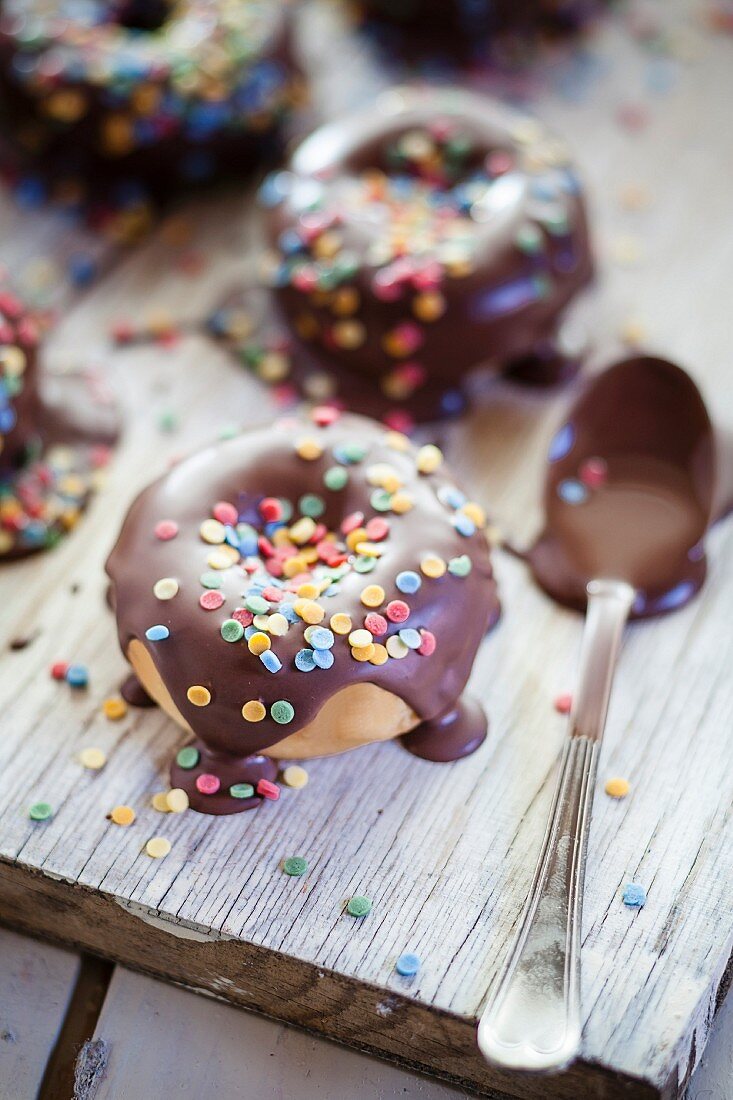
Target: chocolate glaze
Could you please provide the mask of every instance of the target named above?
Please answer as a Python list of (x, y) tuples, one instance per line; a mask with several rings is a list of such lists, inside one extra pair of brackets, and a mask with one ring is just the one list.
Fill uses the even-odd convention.
[[(558, 325), (568, 303), (591, 279), (593, 269), (584, 204), (577, 177), (560, 144), (537, 123), (491, 100), (464, 91), (414, 88), (388, 92), (371, 108), (319, 129), (294, 152), (288, 170), (268, 179), (262, 190), (268, 234), (274, 250), (271, 280), (274, 295), (298, 341), (307, 344), (322, 369), (358, 380), (376, 380), (392, 403), (419, 404), (421, 385), (438, 392), (461, 391), (461, 379), (478, 365), (555, 378), (566, 372), (556, 341)], [(426, 181), (449, 208), (462, 210), (458, 224), (466, 242), (467, 266), (452, 266), (439, 242), (418, 253), (391, 253), (379, 260), (374, 250), (383, 248), (386, 233), (379, 203), (362, 203), (364, 188), (374, 169), (392, 186), (411, 170), (392, 167), (395, 143), (415, 133), (434, 132), (437, 125), (469, 142), (464, 176), (451, 183)], [(349, 318), (364, 328), (359, 343), (343, 347), (332, 298), (320, 288), (310, 289), (310, 279), (324, 277), (358, 295), (359, 307)], [(442, 315), (416, 321), (416, 299), (423, 275), (432, 266), (444, 304)], [(314, 220), (328, 226), (334, 221), (340, 244), (335, 259), (320, 259), (321, 235), (312, 236)], [(390, 349), (390, 336), (406, 324), (419, 328), (417, 348), (407, 355)], [(400, 276), (398, 297), (386, 300), (376, 284), (403, 265), (413, 274)], [(417, 373), (407, 395), (394, 397), (395, 377), (408, 361)], [(430, 213), (428, 231), (440, 234), (438, 214)], [(472, 199), (476, 185), (482, 197)], [(468, 193), (459, 189), (470, 180)]]
[[(29, 171), (45, 181), (53, 196), (75, 207), (81, 199), (94, 221), (105, 220), (111, 208), (125, 210), (133, 220), (149, 200), (161, 201), (174, 192), (227, 176), (239, 177), (281, 149), (281, 121), (291, 108), (300, 80), (292, 61), (288, 4), (280, 0), (259, 3), (259, 17), (250, 25), (231, 4), (218, 23), (211, 18), (216, 4), (193, 0), (175, 4), (166, 0), (108, 0), (85, 7), (70, 0), (5, 0), (0, 7), (0, 118), (3, 124), (3, 167), (8, 175), (22, 178)], [(34, 38), (30, 41), (26, 30), (33, 19)]]
[[(436, 494), (454, 484), (443, 468), (427, 476), (415, 474), (415, 448), (400, 452), (388, 445), (384, 429), (361, 417), (343, 416), (330, 426), (318, 427), (309, 420), (282, 421), (218, 444), (179, 463), (134, 501), (106, 567), (112, 583), (120, 644), (125, 654), (133, 638), (145, 647), (181, 715), (195, 733), (198, 750), (221, 755), (213, 762), (238, 781), (253, 767), (252, 758), (313, 721), (327, 700), (348, 685), (369, 681), (402, 698), (427, 723), (456, 708), (482, 637), (497, 615), (498, 603), (486, 538), (481, 530), (462, 537), (451, 523), (452, 512)], [(338, 595), (323, 598), (328, 616), (340, 610), (350, 615), (355, 627), (362, 625), (366, 611), (359, 598), (365, 583), (383, 586), (387, 601), (401, 597), (394, 583), (398, 572), (419, 569), (422, 555), (433, 552), (447, 561), (467, 554), (473, 566), (466, 577), (447, 572), (438, 579), (424, 578), (418, 593), (404, 597), (412, 610), (407, 624), (433, 632), (438, 645), (432, 656), (410, 655), (377, 667), (353, 660), (345, 637), (335, 638), (333, 667), (303, 674), (294, 667), (294, 658), (304, 645), (302, 621), (292, 625), (285, 636), (273, 639), (273, 649), (284, 667), (272, 675), (243, 643), (229, 644), (220, 637), (220, 625), (240, 605), (247, 581), (239, 564), (220, 572), (225, 605), (217, 612), (204, 611), (199, 605), (200, 577), (211, 549), (200, 538), (199, 527), (217, 501), (231, 501), (249, 523), (257, 523), (258, 505), (265, 495), (296, 501), (306, 492), (320, 493), (327, 507), (321, 519), (329, 529), (338, 529), (344, 517), (358, 511), (373, 517), (366, 471), (377, 462), (394, 466), (415, 503), (410, 512), (388, 516), (391, 529), (375, 568), (367, 576), (351, 570), (341, 581)], [(323, 475), (334, 463), (332, 448), (356, 441), (368, 447), (364, 460), (349, 467), (349, 483), (338, 492), (324, 489)], [(442, 755), (455, 758), (477, 743), (476, 714), (469, 710), (449, 729), (450, 750)], [(234, 812), (247, 808), (235, 799), (211, 802), (197, 798), (190, 773), (177, 769), (173, 779), (187, 790), (195, 806), (213, 812)], [(304, 461), (294, 450), (295, 441), (304, 435), (315, 437), (325, 450), (316, 461)], [(173, 599), (160, 602), (153, 593), (153, 586), (160, 577), (175, 577), (181, 589)], [(278, 725), (268, 713), (275, 700), (288, 700), (296, 712), (290, 724)], [(250, 699), (260, 699), (269, 710), (261, 722), (244, 722), (240, 708)], [(158, 541), (152, 532), (161, 519), (176, 520), (180, 533), (170, 541)], [(187, 688), (201, 684), (212, 693), (210, 705), (197, 708), (188, 701)], [(146, 640), (145, 629), (159, 623), (168, 626), (171, 635), (161, 643)], [(441, 758), (437, 749), (429, 749), (435, 759)], [(390, 635), (401, 628), (390, 624)]]
[(636, 356), (616, 364), (589, 381), (551, 444), (544, 494), (545, 528), (525, 557), (539, 583), (558, 602), (581, 610), (586, 604), (586, 585), (593, 577), (627, 580), (638, 591), (631, 616), (644, 617), (675, 609), (690, 600), (703, 583), (706, 567), (703, 539), (712, 515), (715, 478), (715, 449), (711, 423), (701, 395), (687, 374), (670, 362), (650, 356)]
[(417, 728), (401, 738), (402, 745), (414, 755), (433, 762), (449, 762), (466, 756), (477, 750), (487, 737), (487, 720), (485, 712), (478, 702), (469, 696), (463, 696), (451, 709), (434, 719), (425, 721)]
[(0, 559), (15, 559), (54, 544), (64, 531), (71, 527), (93, 491), (97, 471), (108, 462), (110, 447), (118, 435), (117, 411), (106, 395), (95, 391), (90, 379), (81, 373), (42, 375), (38, 356), (42, 337), (50, 322), (46, 316), (34, 313), (12, 292), (0, 289)]

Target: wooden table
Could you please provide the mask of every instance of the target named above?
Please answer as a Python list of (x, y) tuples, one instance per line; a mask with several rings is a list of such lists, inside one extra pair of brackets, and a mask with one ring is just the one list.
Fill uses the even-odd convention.
[[(633, 794), (620, 804), (598, 794), (591, 843), (584, 927), (582, 1060), (566, 1074), (540, 1081), (488, 1071), (475, 1050), (474, 1025), (524, 899), (545, 820), (563, 728), (551, 699), (571, 687), (581, 623), (535, 591), (518, 561), (496, 560), (506, 615), (480, 652), (472, 682), (491, 713), (492, 735), (476, 757), (445, 769), (419, 762), (392, 744), (309, 765), (310, 786), (251, 816), (215, 821), (192, 813), (163, 819), (148, 805), (182, 736), (160, 712), (132, 712), (120, 724), (106, 722), (99, 708), (125, 675), (111, 618), (104, 608), (103, 561), (130, 498), (174, 454), (209, 440), (225, 425), (257, 422), (272, 411), (268, 396), (203, 335), (193, 334), (167, 352), (148, 346), (112, 355), (105, 338), (109, 320), (164, 306), (185, 320), (202, 316), (225, 288), (253, 271), (251, 198), (237, 195), (192, 207), (194, 243), (210, 261), (205, 279), (193, 280), (176, 268), (170, 230), (115, 263), (90, 292), (73, 300), (48, 349), (52, 366), (100, 358), (126, 410), (127, 431), (108, 484), (78, 531), (51, 555), (3, 569), (1, 639), (0, 915), (5, 922), (294, 1023), (360, 1048), (501, 1097), (677, 1098), (702, 1054), (715, 1012), (725, 995), (732, 944), (729, 897), (733, 857), (733, 687), (731, 683), (732, 527), (724, 524), (710, 536), (711, 576), (701, 598), (673, 618), (629, 629), (621, 661), (600, 775), (627, 775)], [(733, 258), (730, 231), (733, 130), (730, 107), (731, 39), (707, 33), (692, 3), (661, 4), (674, 57), (661, 61), (611, 21), (569, 78), (551, 65), (537, 112), (567, 137), (589, 184), (602, 273), (594, 304), (594, 341), (607, 348), (630, 320), (644, 324), (649, 345), (684, 362), (697, 377), (719, 421), (733, 424), (728, 297)], [(542, 455), (567, 395), (530, 395), (498, 384), (468, 419), (444, 432), (447, 452), (470, 489), (515, 536), (526, 536), (534, 525)], [(320, 72), (317, 99), (325, 113), (385, 81), (354, 42), (314, 34), (334, 13), (307, 10), (309, 65)], [(52, 216), (21, 217), (6, 199), (0, 209), (1, 252), (18, 272), (39, 254), (62, 261), (73, 245), (69, 229)], [(88, 663), (90, 689), (75, 693), (51, 681), (47, 667), (58, 658)], [(358, 925), (341, 913), (344, 900), (357, 891), (373, 898), (373, 914)], [(620, 890), (632, 878), (647, 886), (648, 904), (638, 915), (621, 905)], [(101, 745), (110, 758), (102, 773), (83, 772), (75, 756), (86, 745)], [(398, 978), (393, 962), (404, 949), (418, 952), (424, 962), (418, 979)], [(625, 210), (618, 197), (629, 185), (650, 187), (651, 205), (644, 211)], [(139, 810), (132, 829), (113, 828), (104, 815), (123, 800)], [(161, 832), (173, 842), (171, 855), (156, 863), (141, 852), (146, 839)], [(292, 854), (306, 855), (311, 869), (305, 880), (286, 879), (278, 863)], [(53, 803), (56, 815), (45, 825), (28, 821), (27, 806), (41, 797)], [(351, 84), (337, 86), (324, 54), (358, 74)], [(163, 434), (158, 424), (172, 410), (181, 420), (177, 433)], [(25, 649), (8, 652), (9, 641), (21, 635), (34, 637)]]

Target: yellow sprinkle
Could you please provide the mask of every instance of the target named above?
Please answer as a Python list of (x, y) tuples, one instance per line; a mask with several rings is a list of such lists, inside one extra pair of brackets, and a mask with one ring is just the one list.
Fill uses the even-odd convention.
[(302, 556), (297, 555), (293, 557), (286, 559), (283, 564), (283, 572), (285, 577), (289, 579), (307, 571), (307, 562)]
[(277, 612), (269, 616), (266, 629), (274, 636), (283, 636), (288, 632), (289, 626), (289, 622), (283, 614)]
[(421, 560), (420, 567), (421, 571), (428, 577), (436, 579), (441, 577), (445, 574), (447, 566), (444, 560), (434, 555), (428, 555)]
[(167, 802), (167, 791), (160, 791), (162, 792), (157, 792), (152, 796), (151, 803), (154, 809), (160, 812), (167, 813), (170, 811)]
[(208, 705), (211, 700), (211, 693), (207, 688), (201, 685), (191, 685), (187, 691), (187, 697), (189, 702), (196, 706), (202, 707)]
[(351, 649), (351, 654), (353, 658), (360, 662), (364, 662), (371, 661), (375, 651), (375, 645), (372, 643), (365, 646), (356, 646)]
[(355, 312), (359, 308), (360, 300), (359, 292), (354, 287), (342, 287), (337, 290), (333, 296), (331, 307), (333, 313), (340, 316), (347, 316)]
[(437, 470), (441, 465), (443, 461), (443, 455), (440, 449), (436, 446), (432, 444), (428, 444), (421, 447), (418, 451), (416, 459), (416, 465), (419, 472), (423, 474), (430, 474)]
[(299, 586), (296, 593), (298, 597), (309, 600), (315, 600), (319, 595), (321, 590), (319, 585), (317, 585), (312, 582), (306, 582)]
[(297, 600), (294, 604), (294, 610), (307, 624), (314, 625), (320, 623), (325, 616), (325, 610), (321, 605), (312, 600)]
[(240, 556), (239, 551), (232, 547), (223, 545), (218, 547), (209, 554), (207, 558), (207, 563), (210, 568), (224, 570), (229, 568), (240, 560)]
[(384, 441), (385, 445), (394, 450), (404, 453), (410, 449), (410, 440), (405, 434), (397, 431), (390, 431), (385, 434)]
[(245, 720), (249, 722), (257, 722), (262, 721), (265, 717), (267, 712), (265, 707), (260, 700), (249, 700), (242, 706), (242, 715)]
[(379, 643), (374, 643), (372, 656), (369, 658), (370, 664), (377, 666), (383, 665), (388, 659), (389, 654), (387, 648), (383, 645)]
[(628, 780), (621, 778), (611, 778), (605, 782), (605, 792), (611, 797), (618, 799), (624, 798), (629, 792), (630, 786)]
[(352, 620), (346, 613), (335, 613), (330, 620), (330, 626), (333, 632), (340, 635), (348, 634), (352, 628)]
[(360, 595), (361, 602), (367, 607), (374, 608), (378, 607), (385, 601), (385, 591), (380, 585), (368, 585), (362, 591)]
[(485, 526), (486, 522), (486, 514), (483, 508), (477, 503), (469, 501), (464, 504), (459, 510), (468, 517), (477, 527), (481, 528)]
[(110, 697), (103, 702), (103, 712), (108, 719), (114, 721), (122, 719), (127, 713), (128, 708), (126, 702), (121, 697)]
[(302, 458), (309, 461), (315, 460), (322, 456), (323, 450), (319, 443), (314, 439), (309, 436), (298, 441), (296, 445), (296, 452)]
[(85, 767), (92, 770), (100, 770), (105, 764), (107, 759), (106, 755), (101, 749), (94, 747), (90, 747), (81, 751), (79, 758), (80, 763)]
[(168, 810), (173, 813), (181, 813), (189, 808), (189, 799), (187, 793), (182, 788), (172, 788), (165, 796), (166, 805)]
[(248, 647), (251, 653), (255, 655), (259, 655), (267, 650), (271, 649), (271, 641), (266, 633), (260, 631), (252, 635), (248, 640)]
[(446, 302), (444, 297), (438, 291), (419, 293), (413, 300), (412, 306), (415, 316), (420, 320), (427, 323), (433, 322), (437, 320), (444, 314), (446, 307)]
[(392, 635), (387, 639), (386, 648), (390, 657), (398, 659), (402, 659), (408, 655), (410, 651), (403, 641), (396, 635)]
[(206, 542), (212, 544), (220, 544), (224, 542), (226, 535), (225, 527), (217, 519), (207, 519), (201, 525), (199, 529), (200, 537)]
[(367, 480), (371, 486), (384, 488), (387, 492), (394, 493), (402, 487), (402, 480), (395, 469), (387, 463), (378, 463), (369, 467), (366, 472)]
[(351, 350), (360, 347), (364, 342), (366, 338), (366, 328), (362, 323), (354, 319), (340, 321), (333, 325), (331, 336), (338, 347), (347, 350)]
[(267, 630), (269, 625), (269, 615), (265, 613), (254, 615), (252, 625), (259, 630)]
[(414, 503), (411, 497), (406, 492), (397, 492), (392, 497), (390, 502), (391, 510), (397, 514), (402, 514), (406, 513), (412, 509)]
[(366, 539), (367, 535), (366, 529), (363, 526), (350, 531), (346, 538), (346, 545), (353, 553), (358, 543), (362, 542)]
[(380, 557), (384, 554), (385, 549), (381, 544), (365, 541), (359, 541), (354, 548), (356, 554), (368, 557)]
[(160, 600), (169, 600), (177, 595), (179, 588), (176, 578), (166, 577), (158, 580), (153, 587), (153, 592), (156, 598)]
[(311, 517), (305, 516), (300, 519), (290, 528), (289, 532), (291, 540), (299, 545), (306, 543), (313, 535), (316, 529), (315, 521)]
[(146, 853), (152, 858), (158, 859), (167, 856), (171, 850), (171, 845), (170, 841), (162, 837), (154, 837), (147, 842), (145, 848)]
[(367, 647), (373, 643), (373, 637), (371, 632), (363, 628), (359, 628), (350, 633), (348, 639), (349, 645), (355, 648), (362, 648)]
[(110, 814), (110, 820), (114, 823), (125, 827), (130, 825), (134, 822), (136, 815), (134, 810), (130, 807), (126, 805), (119, 805), (114, 807)]
[(299, 789), (307, 785), (309, 778), (307, 771), (299, 765), (290, 765), (284, 769), (282, 776), (283, 782), (288, 786)]

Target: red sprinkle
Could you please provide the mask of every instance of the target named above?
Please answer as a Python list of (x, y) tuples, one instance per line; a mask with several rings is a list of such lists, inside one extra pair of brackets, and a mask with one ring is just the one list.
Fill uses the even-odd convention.
[(59, 661), (52, 664), (51, 669), (51, 675), (53, 679), (61, 681), (65, 680), (67, 671), (69, 666), (69, 662), (63, 662)]
[(374, 517), (368, 521), (365, 528), (368, 540), (376, 542), (381, 541), (387, 537), (390, 528), (388, 521), (380, 517)]
[(219, 778), (211, 773), (203, 773), (196, 778), (195, 784), (198, 791), (203, 794), (208, 795), (216, 794), (219, 790), (221, 785)]
[(278, 785), (265, 779), (260, 779), (257, 784), (256, 788), (256, 792), (263, 797), (272, 800), (278, 800), (280, 796), (280, 789)]
[(224, 603), (224, 597), (220, 591), (216, 590), (207, 590), (199, 596), (199, 605), (205, 610), (210, 611), (219, 609)]
[(242, 608), (237, 608), (232, 613), (232, 618), (239, 622), (245, 628), (252, 624), (254, 616), (248, 609)]
[(270, 586), (266, 586), (262, 592), (262, 598), (271, 603), (279, 603), (282, 599), (282, 593), (280, 589)]
[(387, 633), (388, 627), (388, 622), (383, 616), (375, 612), (368, 613), (364, 620), (364, 626), (373, 636), (380, 637)]
[(606, 482), (608, 473), (607, 464), (603, 458), (591, 458), (586, 460), (581, 464), (579, 472), (581, 481), (590, 488), (598, 488)]
[(237, 509), (230, 503), (222, 501), (216, 503), (212, 511), (213, 516), (222, 524), (232, 526), (236, 524), (238, 520), (238, 514)]
[(341, 524), (341, 530), (344, 535), (348, 534), (352, 531), (362, 526), (364, 519), (364, 513), (357, 511), (345, 517)]
[(176, 537), (179, 531), (178, 525), (175, 521), (169, 520), (161, 520), (156, 525), (154, 529), (155, 537), (162, 541), (167, 541)]
[(421, 628), (420, 633), (422, 637), (422, 643), (417, 651), (420, 655), (429, 656), (433, 654), (436, 648), (436, 639), (433, 633)]
[(283, 511), (281, 502), (277, 498), (267, 497), (260, 502), (259, 509), (261, 516), (265, 522), (274, 522), (279, 521), (282, 517)]
[(385, 611), (387, 618), (394, 623), (401, 623), (407, 620), (410, 614), (410, 608), (403, 600), (394, 600), (387, 605)]
[(561, 694), (554, 701), (554, 706), (557, 712), (563, 714), (568, 714), (572, 707), (572, 696), (569, 694)]

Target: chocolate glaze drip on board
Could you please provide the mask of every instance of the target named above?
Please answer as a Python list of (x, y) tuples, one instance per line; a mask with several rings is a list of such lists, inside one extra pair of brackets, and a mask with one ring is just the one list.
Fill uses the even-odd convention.
[[(675, 609), (689, 601), (701, 587), (707, 571), (703, 538), (714, 510), (716, 456), (714, 434), (702, 397), (689, 376), (670, 362), (650, 356), (636, 356), (616, 364), (589, 381), (551, 444), (544, 494), (545, 528), (525, 556), (539, 584), (558, 602), (580, 610), (586, 606), (586, 583), (598, 575), (629, 581), (638, 593), (630, 614), (636, 619)], [(727, 507), (718, 503), (720, 514)]]
[(420, 401), (420, 389), (460, 391), (464, 375), (482, 364), (533, 378), (564, 377), (570, 368), (558, 346), (558, 330), (565, 307), (592, 278), (592, 261), (583, 199), (578, 179), (560, 143), (537, 122), (485, 98), (464, 91), (410, 88), (385, 93), (372, 108), (318, 129), (295, 151), (287, 170), (269, 177), (261, 190), (272, 254), (268, 276), (275, 298), (298, 342), (339, 379), (351, 373), (359, 386), (373, 380), (384, 398), (408, 408)]
[[(344, 416), (323, 427), (303, 418), (279, 422), (218, 444), (181, 462), (134, 501), (108, 563), (121, 648), (127, 654), (135, 644), (143, 647), (183, 723), (193, 730), (202, 761), (195, 769), (174, 768), (173, 781), (186, 789), (195, 808), (216, 813), (238, 812), (246, 801), (226, 797), (227, 784), (248, 782), (262, 765), (254, 758), (313, 723), (327, 702), (352, 685), (371, 684), (404, 701), (401, 732), (419, 722), (432, 722), (457, 709), (480, 641), (497, 616), (498, 603), (484, 531), (464, 525), (463, 498), (442, 466), (429, 474), (416, 473), (416, 449), (363, 417)], [(344, 571), (335, 594), (322, 596), (325, 629), (336, 612), (350, 615), (353, 630), (362, 628), (370, 608), (361, 601), (362, 590), (369, 585), (382, 587), (385, 606), (397, 599), (409, 605), (408, 619), (386, 624), (389, 637), (408, 627), (434, 638), (435, 652), (413, 650), (378, 665), (353, 658), (348, 637), (334, 634), (332, 667), (300, 672), (294, 660), (309, 643), (297, 614), (284, 636), (272, 636), (272, 651), (283, 666), (273, 674), (248, 647), (247, 638), (228, 644), (221, 635), (221, 624), (243, 605), (248, 582), (241, 557), (208, 580), (225, 599), (220, 608), (207, 612), (199, 604), (202, 574), (211, 573), (206, 559), (218, 549), (201, 540), (201, 526), (217, 502), (232, 502), (239, 516), (262, 533), (259, 510), (265, 497), (297, 502), (307, 493), (319, 496), (325, 508), (317, 521), (336, 533), (345, 518), (363, 512), (365, 521), (387, 519), (389, 529), (368, 572)], [(474, 709), (466, 709), (452, 722), (425, 733), (412, 751), (433, 759), (453, 759), (478, 746), (486, 731)], [(385, 491), (375, 487), (375, 472), (386, 466), (394, 472), (413, 506), (400, 514), (385, 509)], [(221, 779), (221, 794), (214, 797), (197, 793), (195, 778), (207, 766)], [(179, 588), (173, 598), (158, 600), (152, 588), (160, 578), (174, 578)], [(396, 577), (407, 571), (422, 579), (416, 592), (404, 595), (396, 586)], [(348, 473), (347, 484), (335, 490), (324, 487), (324, 475), (336, 466)], [(272, 703), (285, 700), (294, 709), (290, 721), (280, 725), (272, 718)], [(264, 703), (262, 721), (244, 721), (242, 706), (253, 699)], [(175, 521), (178, 533), (167, 541), (155, 537), (160, 520)], [(208, 705), (194, 706), (187, 690), (195, 684), (211, 695)], [(438, 577), (420, 572), (430, 556), (449, 565)], [(316, 458), (304, 459), (296, 450), (304, 438), (316, 442)], [(170, 636), (156, 642), (145, 636), (149, 626), (165, 625)], [(274, 612), (295, 597), (284, 591), (284, 601), (271, 607)], [(376, 713), (373, 740), (383, 738)], [(392, 638), (374, 636), (374, 642), (392, 643)], [(345, 746), (336, 743), (322, 751), (338, 751)], [(343, 465), (344, 450), (356, 446)]]

